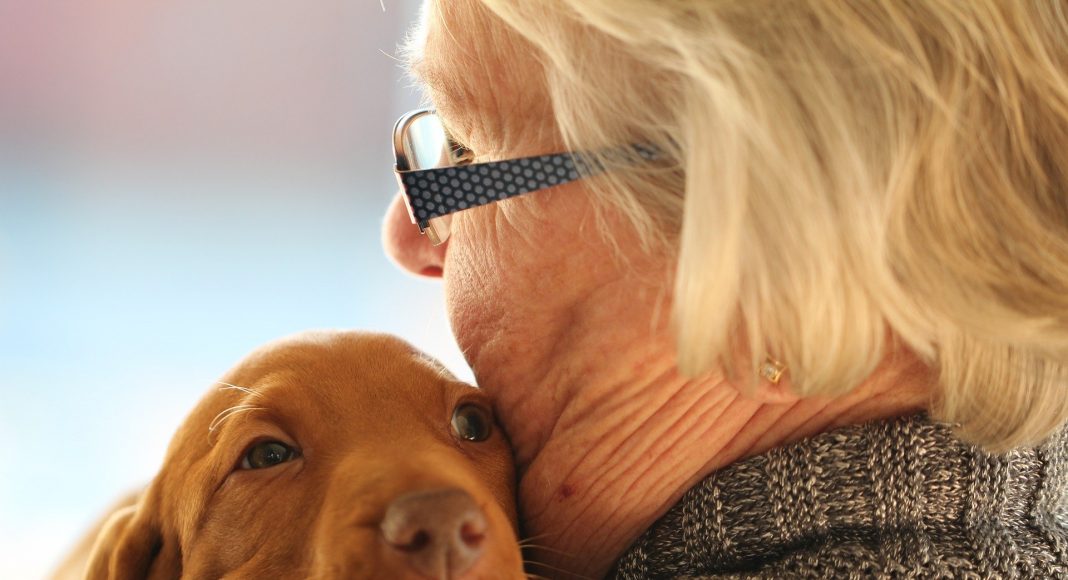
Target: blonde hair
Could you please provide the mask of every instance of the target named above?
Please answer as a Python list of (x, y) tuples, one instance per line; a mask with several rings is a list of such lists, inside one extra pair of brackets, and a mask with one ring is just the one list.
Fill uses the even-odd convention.
[(793, 387), (800, 395), (839, 395), (852, 389), (872, 373), (893, 340), (904, 344), (937, 371), (941, 386), (932, 410), (937, 418), (960, 424), (961, 435), (996, 451), (1039, 442), (1068, 418), (1068, 12), (1062, 2), (974, 0), (743, 1), (675, 0), (479, 0), (539, 57), (557, 126), (569, 149), (591, 151), (634, 141), (656, 145), (664, 154), (658, 164), (639, 164), (633, 159), (605, 159), (615, 170), (596, 182), (599, 194), (626, 214), (646, 240), (666, 240), (678, 248), (674, 317), (681, 371), (693, 375), (726, 364), (741, 335), (755, 369), (769, 352), (788, 366)]

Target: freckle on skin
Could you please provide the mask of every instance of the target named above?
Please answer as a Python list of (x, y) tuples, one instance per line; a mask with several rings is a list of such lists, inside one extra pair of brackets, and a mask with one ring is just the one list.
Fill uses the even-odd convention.
[(559, 494), (561, 501), (570, 497), (574, 494), (576, 490), (573, 484), (564, 484), (560, 487)]

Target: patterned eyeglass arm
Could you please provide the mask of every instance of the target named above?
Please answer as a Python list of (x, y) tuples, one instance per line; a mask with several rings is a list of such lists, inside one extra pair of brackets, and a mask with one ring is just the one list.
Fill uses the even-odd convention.
[(574, 181), (598, 173), (595, 164), (586, 162), (577, 154), (561, 153), (540, 156), (423, 170), (405, 171), (398, 168), (397, 173), (411, 217), (423, 232), (429, 227), (429, 220), (463, 210)]

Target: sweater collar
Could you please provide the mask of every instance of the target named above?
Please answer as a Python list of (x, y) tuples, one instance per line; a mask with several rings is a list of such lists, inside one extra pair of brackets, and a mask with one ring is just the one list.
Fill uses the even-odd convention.
[(951, 427), (920, 415), (841, 428), (743, 460), (716, 472), (691, 489), (634, 544), (617, 563), (617, 578), (641, 578), (679, 574), (707, 574), (750, 570), (790, 552), (836, 538), (842, 541), (878, 541), (880, 535), (892, 531), (909, 530), (921, 534), (955, 533), (989, 525), (1020, 523), (1058, 512), (1068, 472), (1063, 432), (1041, 448), (1017, 450), (1004, 455), (992, 455), (954, 437)]

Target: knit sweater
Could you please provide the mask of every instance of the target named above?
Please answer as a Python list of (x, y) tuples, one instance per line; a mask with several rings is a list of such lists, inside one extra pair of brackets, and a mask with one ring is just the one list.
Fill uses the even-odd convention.
[(1004, 455), (988, 454), (955, 438), (950, 428), (919, 415), (836, 430), (735, 463), (715, 473), (690, 490), (633, 545), (616, 564), (615, 577), (621, 579), (691, 577), (750, 578), (1068, 578), (1068, 435), (1060, 431), (1037, 449), (1017, 450)]

